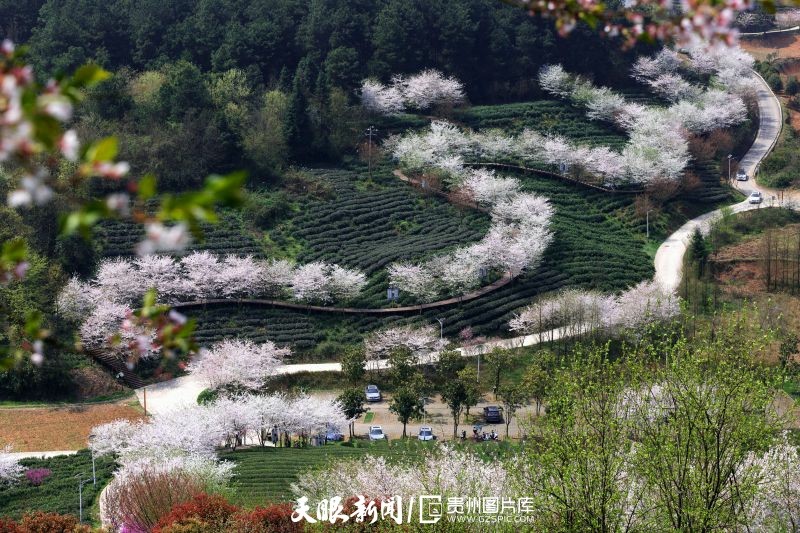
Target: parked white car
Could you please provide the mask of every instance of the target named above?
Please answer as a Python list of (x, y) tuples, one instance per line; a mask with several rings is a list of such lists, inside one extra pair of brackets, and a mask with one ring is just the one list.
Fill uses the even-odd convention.
[(750, 204), (759, 204), (763, 201), (763, 197), (762, 193), (758, 191), (754, 191), (749, 197), (748, 200)]
[(369, 432), (369, 440), (372, 441), (383, 440), (387, 440), (387, 436), (383, 431), (382, 426), (371, 426)]
[(748, 176), (746, 172), (745, 171), (741, 169), (737, 171), (736, 176), (736, 180), (739, 181), (746, 181), (748, 180)]
[(423, 426), (419, 428), (418, 440), (423, 441), (431, 441), (437, 439), (434, 435), (431, 427), (427, 426)]
[(378, 402), (382, 400), (382, 394), (377, 386), (373, 384), (369, 384), (365, 389), (365, 397), (368, 402)]

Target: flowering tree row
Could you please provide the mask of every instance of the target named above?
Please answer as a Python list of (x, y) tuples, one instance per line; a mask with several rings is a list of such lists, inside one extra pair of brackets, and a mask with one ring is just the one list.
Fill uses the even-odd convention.
[(490, 210), (492, 221), (489, 230), (482, 240), (476, 243), (430, 259), (421, 263), (402, 262), (391, 265), (388, 270), (390, 284), (407, 292), (422, 301), (430, 301), (442, 294), (458, 294), (480, 285), (490, 272), (502, 272), (517, 275), (526, 269), (535, 268), (552, 238), (549, 228), (553, 210), (548, 200), (535, 194), (522, 192), (518, 182), (514, 179), (497, 177), (494, 172), (483, 170), (462, 170), (451, 177), (457, 182), (453, 190), (463, 193)]
[[(596, 87), (581, 77), (569, 74), (559, 65), (544, 66), (539, 74), (540, 84), (544, 90), (560, 98), (564, 98), (585, 109), (589, 118), (611, 122), (628, 131), (631, 140), (621, 154), (628, 163), (629, 173), (636, 176), (646, 176), (656, 170), (663, 177), (678, 178), (689, 159), (684, 132), (702, 134), (739, 124), (746, 119), (746, 106), (743, 99), (754, 96), (757, 85), (750, 72), (754, 59), (737, 47), (711, 47), (696, 45), (688, 49), (689, 57), (683, 61), (676, 51), (665, 48), (653, 57), (644, 56), (637, 59), (632, 69), (632, 76), (649, 87), (655, 93), (673, 103), (666, 108), (629, 103), (620, 95), (604, 87)], [(688, 81), (682, 76), (682, 72), (711, 76), (710, 87), (705, 89)]]
[(462, 82), (454, 78), (447, 77), (437, 70), (429, 69), (407, 77), (399, 75), (393, 76), (391, 84), (387, 86), (373, 79), (363, 80), (361, 88), (361, 99), (363, 107), (369, 111), (383, 115), (394, 115), (402, 113), (408, 108), (420, 111), (424, 111), (439, 106), (454, 106), (463, 103), (466, 99)]
[(564, 333), (579, 334), (599, 329), (616, 331), (637, 329), (647, 323), (665, 321), (675, 317), (679, 312), (678, 298), (673, 294), (664, 290), (656, 281), (644, 281), (617, 295), (608, 295), (592, 291), (568, 290), (551, 297), (541, 300), (526, 308), (508, 322), (510, 330), (522, 334), (541, 333), (545, 331), (560, 328)]
[(332, 264), (317, 262), (296, 266), (285, 260), (261, 261), (249, 256), (218, 256), (202, 250), (179, 258), (153, 255), (132, 259), (114, 259), (101, 262), (94, 281), (86, 283), (74, 278), (70, 280), (59, 298), (59, 307), (65, 314), (82, 315), (102, 300), (124, 303), (137, 303), (148, 289), (156, 289), (160, 301), (167, 303), (192, 300), (262, 296), (290, 296), (301, 301), (326, 303), (336, 299), (347, 300), (357, 295), (365, 283), (364, 273)]
[(329, 427), (342, 428), (348, 423), (338, 403), (332, 400), (323, 400), (304, 395), (290, 397), (282, 394), (264, 395), (247, 395), (222, 397), (209, 404), (185, 407), (152, 416), (147, 422), (119, 420), (93, 428), (88, 444), (96, 455), (116, 454), (123, 466), (138, 459), (180, 456), (194, 456), (215, 458), (217, 448), (224, 446), (234, 447), (249, 442), (264, 444), (270, 431), (276, 426), (281, 435), (311, 436), (324, 431)]
[[(125, 347), (135, 347), (141, 357), (151, 357), (159, 352), (154, 342), (155, 335), (132, 320), (132, 308), (138, 305), (148, 289), (156, 289), (160, 302), (169, 303), (191, 300), (222, 298), (250, 297), (261, 295), (281, 297), (291, 295), (299, 301), (327, 303), (335, 299), (350, 299), (358, 294), (366, 281), (363, 273), (336, 265), (319, 262), (298, 266), (284, 260), (262, 261), (247, 257), (228, 256), (218, 257), (206, 251), (192, 253), (179, 259), (166, 256), (150, 255), (131, 260), (125, 259), (106, 260), (102, 262), (93, 281), (87, 283), (73, 277), (58, 296), (57, 305), (60, 314), (81, 322), (80, 333), (84, 344), (90, 347), (99, 347), (107, 344), (112, 335)], [(177, 321), (180, 316), (173, 312)]]
[(304, 474), (299, 477), (297, 482), (292, 484), (292, 491), (298, 497), (306, 497), (313, 503), (336, 496), (346, 498), (353, 496), (363, 496), (368, 500), (381, 500), (400, 495), (405, 500), (421, 494), (433, 494), (469, 498), (494, 497), (511, 494), (513, 490), (509, 483), (511, 476), (501, 461), (486, 461), (471, 453), (445, 445), (425, 455), (420, 463), (389, 463), (384, 457), (368, 456), (354, 460), (337, 461), (325, 469)]

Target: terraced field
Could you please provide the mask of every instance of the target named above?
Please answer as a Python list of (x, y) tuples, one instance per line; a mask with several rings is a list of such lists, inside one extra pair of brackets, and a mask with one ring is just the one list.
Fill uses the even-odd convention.
[(390, 457), (400, 456), (405, 452), (401, 447), (388, 445), (384, 443), (377, 443), (370, 446), (363, 446), (357, 448), (332, 444), (326, 446), (297, 449), (293, 448), (259, 448), (242, 450), (221, 454), (222, 459), (234, 462), (236, 466), (234, 479), (232, 485), (234, 503), (247, 507), (252, 507), (268, 503), (292, 501), (291, 484), (296, 481), (299, 474), (312, 468), (321, 466), (331, 461), (360, 457), (368, 453)]
[(390, 166), (381, 166), (370, 181), (366, 172), (360, 171), (317, 169), (302, 171), (312, 179), (323, 183), (332, 193), (326, 198), (299, 198), (298, 203), (303, 207), (290, 220), (268, 231), (272, 241), (298, 241), (303, 244), (296, 260), (301, 263), (323, 260), (361, 269), (370, 277), (369, 284), (353, 305), (361, 307), (380, 307), (384, 303), (387, 280), (385, 270), (390, 263), (403, 259), (419, 259), (482, 238), (489, 226), (490, 219), (486, 214), (466, 208), (457, 208), (439, 197), (422, 195), (392, 175)]
[[(258, 340), (271, 339), (282, 344), (291, 344), (297, 352), (305, 352), (321, 342), (314, 355), (324, 357), (338, 345), (359, 341), (365, 333), (385, 325), (417, 321), (432, 323), (438, 318), (445, 318), (445, 334), (454, 335), (468, 325), (479, 333), (496, 335), (507, 330), (507, 323), (514, 312), (540, 294), (568, 287), (581, 287), (609, 291), (621, 290), (651, 276), (653, 272), (652, 262), (644, 250), (645, 225), (632, 220), (633, 200), (630, 196), (612, 195), (529, 174), (515, 174), (528, 189), (549, 196), (556, 209), (553, 225), (554, 241), (538, 268), (518, 278), (508, 285), (480, 299), (445, 309), (426, 313), (420, 316), (387, 317), (320, 315), (276, 309), (233, 305), (191, 311), (198, 319), (199, 341), (209, 343), (230, 335), (240, 335)], [(375, 277), (372, 282), (381, 295), (386, 283)]]
[(596, 146), (605, 145), (620, 149), (628, 141), (625, 133), (603, 122), (587, 120), (584, 112), (562, 101), (552, 100), (537, 101), (498, 105), (471, 107), (457, 113), (455, 117), (458, 122), (476, 130), (496, 128), (512, 133), (520, 133), (523, 129), (528, 128), (544, 133), (561, 135), (580, 143)]
[[(222, 213), (220, 222), (216, 224), (206, 224), (202, 226), (204, 237), (202, 241), (193, 243), (188, 249), (207, 249), (222, 254), (253, 255), (259, 257), (264, 257), (263, 247), (243, 222), (241, 213), (231, 212)], [(136, 245), (144, 235), (144, 231), (141, 226), (128, 222), (111, 220), (101, 223), (97, 229), (97, 242), (99, 246), (100, 256), (106, 257), (129, 256), (133, 254)]]

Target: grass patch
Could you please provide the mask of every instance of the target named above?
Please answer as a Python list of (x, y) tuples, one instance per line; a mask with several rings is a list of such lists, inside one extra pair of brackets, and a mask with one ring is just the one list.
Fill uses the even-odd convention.
[(372, 422), (374, 419), (374, 413), (372, 412), (367, 412), (364, 416), (363, 422), (367, 424)]
[(758, 176), (758, 180), (761, 185), (774, 188), (796, 187), (798, 183), (797, 169), (800, 164), (800, 138), (791, 126), (785, 126), (774, 149), (761, 164)]
[(97, 485), (91, 483), (92, 467), (91, 452), (82, 449), (77, 455), (56, 457), (45, 459), (25, 459), (20, 462), (28, 468), (47, 468), (53, 472), (40, 486), (34, 486), (24, 478), (20, 483), (10, 487), (0, 487), (0, 516), (21, 517), (24, 513), (37, 510), (78, 516), (78, 475), (91, 481), (83, 486), (84, 510), (84, 518), (97, 515), (96, 501), (103, 487), (110, 481), (115, 465), (112, 459), (104, 458), (96, 458)]

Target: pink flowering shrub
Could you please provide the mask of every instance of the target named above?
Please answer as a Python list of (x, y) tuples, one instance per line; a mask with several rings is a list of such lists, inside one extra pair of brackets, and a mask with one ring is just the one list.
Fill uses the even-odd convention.
[(45, 480), (51, 476), (52, 472), (49, 468), (36, 468), (25, 471), (25, 477), (32, 485), (37, 486), (41, 485)]

